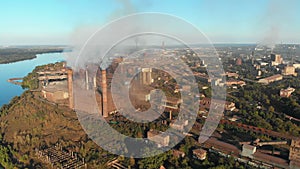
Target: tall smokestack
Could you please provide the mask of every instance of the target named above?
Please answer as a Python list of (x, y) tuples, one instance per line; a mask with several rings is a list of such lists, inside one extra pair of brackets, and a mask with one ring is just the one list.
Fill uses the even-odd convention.
[(73, 73), (72, 69), (68, 69), (67, 71), (68, 83), (68, 87), (69, 103), (69, 107), (72, 109), (74, 109), (74, 105), (73, 90)]
[(96, 88), (97, 88), (96, 76), (94, 76), (93, 79), (93, 87)]
[(86, 80), (85, 78), (86, 82), (86, 90), (89, 90), (89, 83), (88, 70), (86, 70), (85, 72), (85, 76)]
[(107, 96), (107, 82), (106, 75), (106, 71), (105, 69), (101, 71), (102, 75), (102, 113), (103, 117), (108, 117), (108, 113), (107, 106), (108, 108), (107, 101), (108, 103)]

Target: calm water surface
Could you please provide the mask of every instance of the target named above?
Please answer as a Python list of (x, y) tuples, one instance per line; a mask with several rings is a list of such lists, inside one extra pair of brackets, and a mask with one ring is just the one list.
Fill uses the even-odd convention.
[(13, 97), (18, 96), (22, 94), (24, 90), (21, 86), (15, 85), (8, 82), (7, 81), (9, 78), (22, 77), (26, 76), (29, 73), (37, 66), (56, 62), (65, 60), (64, 54), (60, 53), (48, 53), (46, 54), (41, 54), (37, 55), (37, 58), (30, 60), (21, 61), (7, 64), (0, 64), (0, 108), (3, 104), (7, 104)]

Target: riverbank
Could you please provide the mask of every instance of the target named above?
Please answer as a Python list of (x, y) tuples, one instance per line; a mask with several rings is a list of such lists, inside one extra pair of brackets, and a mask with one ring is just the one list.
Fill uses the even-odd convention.
[(22, 85), (22, 82), (19, 81), (24, 79), (22, 78), (11, 78), (7, 80), (7, 82), (17, 85)]
[[(0, 64), (0, 89), (1, 93), (0, 102), (0, 107), (5, 104), (8, 104), (12, 98), (16, 96), (20, 96), (24, 91), (24, 89), (19, 85), (15, 85), (9, 82), (8, 80), (14, 78), (24, 77), (28, 75), (28, 73), (31, 73), (36, 66), (44, 65), (46, 64), (60, 62), (64, 60), (65, 60), (63, 54), (59, 52), (60, 53), (52, 53), (38, 54), (35, 59), (21, 61), (8, 64)], [(19, 80), (14, 80), (17, 81)]]
[(34, 47), (16, 47), (0, 48), (0, 64), (5, 64), (12, 63), (20, 61), (35, 59), (38, 56), (35, 56), (39, 54), (54, 53), (61, 53), (64, 51), (65, 47), (53, 47), (49, 46), (41, 47), (38, 46)]

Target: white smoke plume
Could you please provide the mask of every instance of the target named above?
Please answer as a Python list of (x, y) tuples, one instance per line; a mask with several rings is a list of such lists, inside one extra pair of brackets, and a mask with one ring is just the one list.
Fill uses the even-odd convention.
[[(74, 69), (84, 68), (88, 62), (101, 64), (102, 68), (106, 68), (109, 65), (108, 60), (101, 60), (101, 58), (94, 56), (102, 56), (105, 54), (107, 47), (104, 45), (112, 43), (107, 42), (107, 40), (114, 39), (113, 37), (118, 34), (119, 30), (112, 30), (106, 31), (110, 37), (104, 39), (102, 44), (94, 44), (96, 48), (97, 45), (99, 49), (96, 51), (99, 53), (83, 53), (82, 49), (87, 47), (84, 45), (90, 40), (91, 36), (104, 26), (103, 25), (96, 24), (92, 25), (82, 25), (78, 27), (73, 32), (70, 37), (71, 52), (69, 51), (65, 52), (67, 59), (68, 66), (72, 67)], [(133, 3), (129, 0), (115, 0), (120, 6), (114, 11), (113, 11), (107, 19), (107, 23), (108, 23), (116, 19), (126, 15), (132, 14), (137, 12), (137, 9)], [(142, 44), (146, 43), (143, 40), (136, 36), (135, 41), (135, 45)], [(150, 4), (148, 0), (142, 2), (145, 3)], [(122, 29), (124, 25), (120, 25), (119, 29)], [(85, 57), (78, 57), (81, 55), (85, 55)], [(101, 50), (102, 47), (105, 50)], [(91, 52), (96, 50), (90, 50)], [(129, 24), (131, 23), (126, 23)]]

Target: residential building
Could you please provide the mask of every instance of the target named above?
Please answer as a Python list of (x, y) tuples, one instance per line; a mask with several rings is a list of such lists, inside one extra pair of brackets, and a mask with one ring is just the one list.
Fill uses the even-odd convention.
[(200, 160), (205, 160), (207, 155), (207, 151), (203, 149), (199, 148), (201, 149), (195, 149), (191, 152), (193, 152), (193, 157)]
[(286, 97), (287, 98), (291, 96), (291, 94), (296, 90), (293, 88), (289, 87), (286, 89), (281, 89), (280, 92), (280, 97)]
[(152, 141), (156, 143), (157, 143), (158, 147), (164, 147), (169, 145), (170, 138), (169, 135), (162, 134), (164, 133), (162, 132), (157, 130), (149, 129), (151, 130), (147, 132), (147, 138)]

